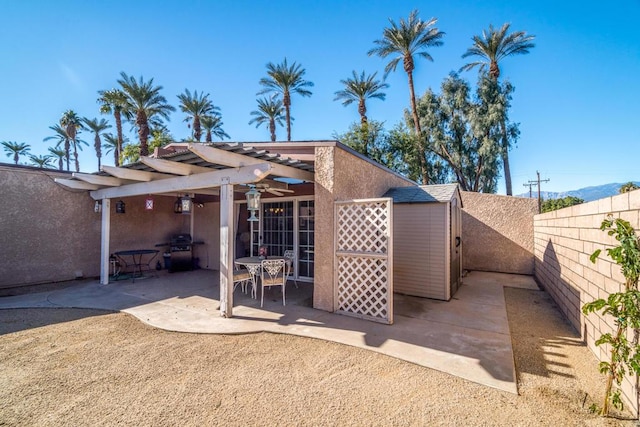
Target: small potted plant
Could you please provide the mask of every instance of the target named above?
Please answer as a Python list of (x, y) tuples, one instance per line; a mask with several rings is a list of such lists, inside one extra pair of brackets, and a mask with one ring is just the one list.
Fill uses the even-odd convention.
[(260, 246), (258, 250), (258, 254), (260, 259), (262, 260), (267, 258), (267, 247), (265, 246)]

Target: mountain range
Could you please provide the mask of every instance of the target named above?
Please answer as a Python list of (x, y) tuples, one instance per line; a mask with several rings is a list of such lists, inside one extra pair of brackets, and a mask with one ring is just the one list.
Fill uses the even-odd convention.
[[(619, 188), (626, 183), (610, 183), (597, 186), (586, 187), (581, 189), (562, 192), (552, 192), (542, 191), (541, 195), (544, 200), (562, 198), (569, 196), (577, 197), (587, 202), (619, 194)], [(517, 195), (519, 197), (529, 197), (529, 192)], [(534, 189), (533, 193), (533, 197), (537, 197), (537, 193)], [(640, 181), (634, 181), (635, 184), (640, 186)]]

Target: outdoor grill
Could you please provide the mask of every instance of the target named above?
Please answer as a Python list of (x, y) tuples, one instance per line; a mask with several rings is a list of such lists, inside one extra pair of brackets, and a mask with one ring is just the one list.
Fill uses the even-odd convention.
[(170, 253), (170, 271), (191, 270), (193, 267), (192, 238), (190, 234), (181, 234), (172, 236), (169, 243)]

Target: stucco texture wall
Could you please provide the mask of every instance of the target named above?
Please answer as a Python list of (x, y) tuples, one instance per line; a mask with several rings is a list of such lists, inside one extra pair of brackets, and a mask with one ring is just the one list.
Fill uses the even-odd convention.
[[(586, 318), (581, 312), (581, 307), (586, 303), (599, 298), (607, 298), (609, 294), (623, 290), (624, 277), (619, 266), (612, 262), (604, 249), (615, 246), (617, 242), (605, 232), (599, 229), (602, 222), (609, 214), (629, 221), (636, 231), (640, 233), (640, 190), (631, 192), (543, 214), (537, 215), (534, 223), (535, 245), (535, 275), (538, 281), (553, 298), (561, 311), (582, 336), (588, 346), (600, 360), (608, 359), (606, 348), (595, 347), (595, 340), (604, 333), (613, 331), (614, 325), (611, 316), (602, 317), (596, 314), (591, 314)], [(633, 380), (626, 380), (623, 389), (625, 399), (637, 413), (638, 403)], [(590, 262), (589, 257), (597, 249), (603, 250), (595, 264)]]
[[(100, 269), (101, 214), (94, 212), (94, 201), (86, 191), (75, 192), (53, 182), (55, 177), (69, 178), (69, 173), (33, 168), (0, 165), (0, 185), (3, 189), (2, 212), (0, 216), (0, 288), (71, 280), (81, 277), (98, 277)], [(144, 196), (123, 199), (126, 205), (126, 214), (115, 214), (115, 199), (111, 204), (111, 217), (110, 252), (130, 249), (155, 248), (155, 244), (167, 241), (170, 235), (189, 232), (189, 217), (173, 213), (174, 197), (154, 196), (155, 210), (144, 211)], [(162, 259), (160, 252), (158, 259)]]
[(410, 181), (386, 169), (347, 151), (339, 146), (328, 146), (326, 147), (316, 147), (315, 158), (315, 225), (316, 229), (315, 236), (314, 307), (320, 309), (328, 311), (334, 311), (334, 291), (333, 287), (335, 254), (334, 253), (334, 211), (335, 201), (381, 197), (389, 188), (416, 185)]
[(531, 199), (470, 192), (461, 192), (463, 204), (462, 217), (463, 263), (463, 269), (532, 275), (534, 271), (533, 217), (538, 213), (537, 200)]

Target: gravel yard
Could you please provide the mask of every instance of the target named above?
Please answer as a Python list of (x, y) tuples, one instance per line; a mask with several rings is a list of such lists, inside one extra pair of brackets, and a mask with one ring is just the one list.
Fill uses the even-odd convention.
[(636, 426), (635, 420), (602, 419), (588, 412), (589, 405), (600, 400), (604, 385), (594, 357), (559, 313), (546, 292), (505, 288), (520, 394), (516, 396), (369, 351), (314, 339), (264, 333), (236, 336), (181, 334), (155, 329), (126, 314), (74, 309), (40, 309), (0, 310), (0, 425), (132, 425), (141, 426), (178, 425), (332, 425), (559, 426)]

